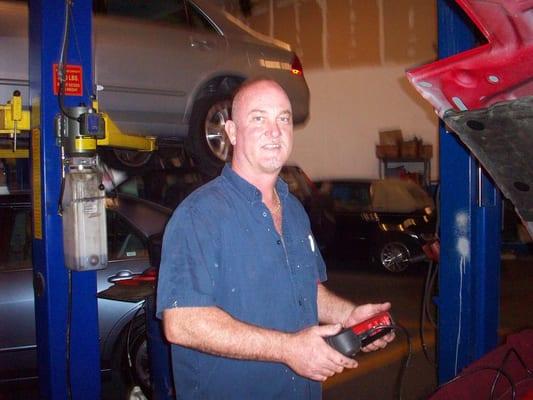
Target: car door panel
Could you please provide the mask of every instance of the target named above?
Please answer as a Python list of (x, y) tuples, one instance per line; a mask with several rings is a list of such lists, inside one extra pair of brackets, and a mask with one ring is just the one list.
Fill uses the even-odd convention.
[(35, 336), (34, 297), (31, 268), (26, 270), (4, 271), (0, 272), (0, 293), (2, 293), (2, 300), (0, 304), (0, 343), (0, 382), (14, 378), (36, 376), (36, 366), (35, 359), (36, 355)]
[(98, 96), (101, 105), (124, 131), (139, 134), (147, 134), (156, 130), (160, 136), (173, 136), (186, 134), (183, 124), (184, 112), (187, 107), (187, 101), (199, 83), (215, 73), (226, 48), (226, 44), (223, 37), (213, 32), (205, 32), (191, 27), (179, 20), (168, 17), (162, 21), (141, 20), (133, 17), (114, 16), (98, 17), (94, 19), (95, 41), (95, 81), (101, 87)]

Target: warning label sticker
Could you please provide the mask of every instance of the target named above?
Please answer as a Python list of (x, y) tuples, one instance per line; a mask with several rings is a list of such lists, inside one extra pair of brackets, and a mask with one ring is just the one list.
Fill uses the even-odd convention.
[[(82, 67), (79, 65), (65, 65), (65, 74), (64, 91), (64, 95), (69, 96), (82, 96), (83, 92), (83, 78)], [(58, 64), (53, 64), (53, 76), (54, 94), (58, 96), (59, 90), (59, 86)]]

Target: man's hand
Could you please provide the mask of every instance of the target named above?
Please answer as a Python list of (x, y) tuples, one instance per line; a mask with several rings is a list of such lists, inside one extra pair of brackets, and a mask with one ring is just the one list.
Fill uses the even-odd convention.
[(356, 361), (343, 355), (335, 350), (325, 342), (324, 338), (339, 333), (342, 327), (340, 324), (332, 325), (314, 326), (290, 335), (285, 344), (284, 355), (283, 361), (293, 370), (300, 375), (318, 381), (323, 381), (337, 373), (342, 372), (344, 368), (355, 368), (359, 365)]
[[(354, 307), (350, 314), (343, 323), (343, 327), (349, 327), (368, 319), (377, 314), (384, 311), (389, 311), (392, 305), (388, 303), (362, 305)], [(378, 339), (361, 349), (364, 352), (374, 351), (386, 347), (388, 343), (394, 340), (395, 336), (394, 332), (392, 332)]]

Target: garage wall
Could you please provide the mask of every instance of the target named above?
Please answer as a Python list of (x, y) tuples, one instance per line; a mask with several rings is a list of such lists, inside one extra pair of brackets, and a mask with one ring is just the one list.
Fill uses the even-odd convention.
[[(421, 138), (426, 143), (436, 143), (437, 137), (436, 118), (431, 107), (419, 100), (414, 91), (403, 78), (404, 66), (390, 66), (368, 67), (334, 71), (314, 70), (305, 75), (311, 89), (311, 118), (305, 126), (297, 129), (292, 160), (301, 165), (308, 174), (314, 178), (337, 177), (378, 177), (378, 160), (375, 155), (375, 145), (379, 142), (378, 131), (401, 128), (405, 139), (416, 137)], [(432, 176), (436, 177), (436, 159), (432, 163)]]
[[(379, 130), (402, 128), (404, 139), (421, 138), (425, 143), (434, 145), (434, 158), (432, 162), (432, 179), (437, 178), (437, 120), (431, 108), (417, 96), (404, 77), (404, 69), (435, 60), (436, 26), (436, 7), (434, 1), (426, 0), (252, 0), (251, 16), (241, 18), (255, 30), (290, 43), (302, 61), (305, 75), (311, 91), (311, 116), (306, 125), (297, 129), (296, 144), (292, 160), (302, 166), (312, 178), (331, 177), (378, 177), (378, 162), (374, 152)], [(236, 3), (228, 0), (226, 4), (228, 11), (237, 12)]]

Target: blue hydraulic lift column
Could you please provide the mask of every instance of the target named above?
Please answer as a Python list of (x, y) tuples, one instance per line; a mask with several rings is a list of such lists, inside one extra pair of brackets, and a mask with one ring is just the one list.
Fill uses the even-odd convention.
[[(500, 283), (501, 201), (499, 192), (466, 148), (453, 133), (448, 132), (441, 122), (440, 133), (440, 226), (441, 250), (439, 276), (438, 315), (438, 378), (440, 383), (444, 383), (456, 375), (466, 366), (496, 346), (498, 338)], [(452, 0), (437, 0), (438, 12), (439, 58), (444, 58), (475, 46), (476, 38), (471, 23)]]
[[(65, 0), (31, 0), (29, 4), (29, 54), (30, 100), (32, 108), (32, 181), (34, 221), (33, 232), (34, 236), (33, 249), (37, 347), (40, 395), (44, 399), (100, 399), (100, 362), (98, 340), (98, 322), (95, 272), (72, 272), (72, 306), (69, 314), (68, 273), (64, 264), (62, 238), (62, 221), (58, 211), (61, 187), (61, 160), (54, 127), (54, 118), (59, 113), (58, 98), (54, 94), (53, 65), (59, 63), (65, 16)], [(81, 66), (83, 93), (79, 95), (65, 96), (65, 107), (77, 106), (81, 103), (90, 104), (89, 96), (92, 91), (92, 1), (72, 1), (73, 19), (70, 31), (67, 64)], [(66, 325), (70, 314), (70, 336)], [(70, 355), (67, 347), (67, 340), (70, 340)], [(66, 361), (70, 357), (70, 369)]]

